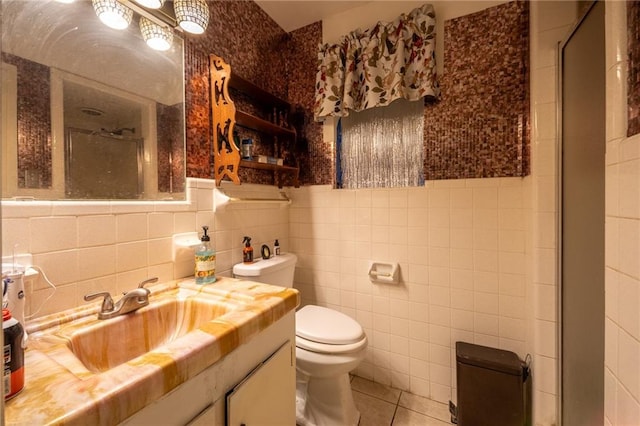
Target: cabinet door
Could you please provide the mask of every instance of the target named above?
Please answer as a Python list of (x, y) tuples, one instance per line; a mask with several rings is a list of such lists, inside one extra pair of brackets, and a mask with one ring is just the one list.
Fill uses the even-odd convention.
[(295, 425), (295, 369), (294, 348), (289, 340), (283, 346), (255, 369), (227, 395), (227, 426), (239, 426), (272, 425), (276, 426)]
[(217, 401), (209, 406), (188, 423), (187, 426), (224, 426), (224, 405), (225, 401), (224, 398), (221, 398)]

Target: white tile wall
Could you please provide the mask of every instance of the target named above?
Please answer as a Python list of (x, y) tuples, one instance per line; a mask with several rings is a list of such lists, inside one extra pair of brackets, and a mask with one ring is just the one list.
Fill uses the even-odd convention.
[(52, 313), (84, 304), (83, 295), (92, 292), (106, 290), (114, 294), (131, 289), (141, 280), (153, 276), (166, 280), (190, 276), (193, 272), (193, 259), (173, 264), (171, 234), (192, 231), (201, 231), (201, 225), (208, 225), (217, 253), (217, 274), (229, 276), (234, 263), (241, 261), (242, 239), (244, 235), (252, 236), (256, 255), (259, 255), (261, 244), (268, 243), (271, 247), (277, 237), (283, 250), (289, 250), (289, 209), (272, 204), (231, 205), (214, 209), (213, 182), (208, 180), (188, 179), (188, 202), (139, 202), (135, 203), (83, 202), (2, 202), (3, 255), (11, 254), (15, 247), (16, 253), (32, 253), (34, 265), (40, 266), (57, 288), (53, 296), (47, 300), (52, 291), (41, 277), (27, 283), (27, 315), (33, 314), (42, 306), (37, 315)]
[(607, 98), (606, 196), (605, 291), (606, 298), (605, 357), (605, 423), (613, 425), (629, 425), (640, 424), (640, 375), (637, 365), (640, 358), (640, 318), (638, 311), (640, 294), (640, 135), (626, 138), (626, 90), (627, 45), (626, 34), (626, 2), (606, 2)]
[[(500, 179), (429, 182), (425, 188), (357, 190), (334, 190), (327, 186), (307, 187), (289, 191), (293, 200), (290, 213), (291, 245), (300, 258), (295, 280), (304, 304), (314, 303), (338, 309), (352, 316), (362, 324), (371, 340), (367, 355), (356, 374), (444, 402), (455, 396), (455, 341), (459, 339), (488, 344), (516, 351), (523, 358), (526, 354), (526, 333), (524, 285), (526, 281), (526, 237), (530, 232), (524, 211), (527, 180), (518, 178)], [(375, 260), (400, 263), (402, 281), (396, 286), (370, 283), (367, 274), (369, 262)], [(343, 232), (331, 233), (326, 231), (337, 219)], [(336, 282), (340, 285), (341, 292), (332, 291)], [(499, 216), (512, 219), (499, 221)]]

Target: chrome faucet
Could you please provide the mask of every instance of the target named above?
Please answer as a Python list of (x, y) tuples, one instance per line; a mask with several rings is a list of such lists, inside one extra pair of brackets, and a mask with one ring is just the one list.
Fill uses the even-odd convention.
[(159, 278), (155, 277), (143, 281), (139, 283), (137, 288), (128, 292), (124, 292), (122, 298), (114, 304), (113, 300), (109, 292), (98, 292), (85, 295), (83, 300), (89, 301), (99, 297), (104, 297), (98, 317), (100, 319), (108, 319), (129, 313), (149, 304), (149, 298), (150, 290), (143, 287), (147, 284), (157, 282)]

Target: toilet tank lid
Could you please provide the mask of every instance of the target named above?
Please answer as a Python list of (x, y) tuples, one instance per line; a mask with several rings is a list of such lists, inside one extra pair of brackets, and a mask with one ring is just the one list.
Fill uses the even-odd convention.
[(282, 255), (274, 256), (266, 260), (260, 258), (249, 264), (245, 263), (239, 263), (233, 266), (233, 274), (236, 276), (251, 277), (259, 276), (267, 273), (271, 273), (296, 264), (297, 258), (295, 254), (291, 253), (283, 253)]
[(364, 331), (359, 323), (347, 315), (337, 311), (323, 307), (314, 305), (307, 305), (296, 312), (296, 335), (305, 339), (320, 343), (342, 345), (356, 343), (364, 338)]

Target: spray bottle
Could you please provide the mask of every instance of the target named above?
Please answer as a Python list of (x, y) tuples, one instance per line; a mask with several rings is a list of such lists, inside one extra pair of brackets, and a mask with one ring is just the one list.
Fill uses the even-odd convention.
[(3, 359), (2, 377), (4, 385), (4, 399), (7, 400), (14, 396), (24, 388), (24, 337), (26, 334), (21, 324), (13, 317), (8, 309), (2, 309), (3, 333), (4, 343), (3, 350), (4, 354)]
[(247, 236), (245, 236), (243, 242), (246, 245), (243, 249), (243, 263), (253, 263), (253, 249), (251, 246), (251, 238)]

